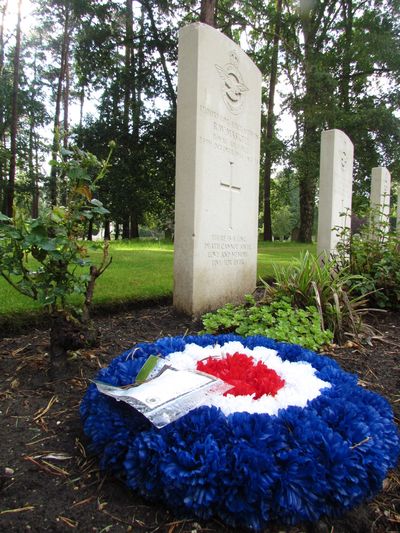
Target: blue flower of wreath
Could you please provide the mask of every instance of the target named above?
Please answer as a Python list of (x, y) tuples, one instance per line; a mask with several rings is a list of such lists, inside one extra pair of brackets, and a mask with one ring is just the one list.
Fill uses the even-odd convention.
[(165, 357), (195, 345), (202, 348), (238, 341), (248, 350), (262, 347), (275, 350), (284, 362), (310, 364), (316, 377), (328, 384), (304, 406), (289, 405), (275, 414), (236, 412), (227, 415), (216, 406), (201, 406), (162, 428), (156, 429), (145, 417), (129, 406), (100, 393), (94, 384), (90, 385), (81, 405), (84, 430), (90, 440), (92, 451), (99, 455), (101, 468), (111, 472), (148, 499), (162, 501), (175, 510), (204, 519), (216, 516), (232, 527), (244, 526), (259, 531), (272, 519), (290, 525), (306, 521), (315, 521), (324, 515), (336, 516), (378, 493), (388, 470), (396, 465), (399, 453), (399, 437), (391, 408), (384, 398), (357, 385), (357, 377), (345, 372), (330, 358), (316, 354), (298, 346), (282, 343), (260, 336), (244, 338), (235, 335), (203, 336), (164, 338), (152, 343), (142, 343), (114, 359), (109, 366), (99, 372), (97, 379), (116, 386), (132, 383), (148, 356), (160, 354)]

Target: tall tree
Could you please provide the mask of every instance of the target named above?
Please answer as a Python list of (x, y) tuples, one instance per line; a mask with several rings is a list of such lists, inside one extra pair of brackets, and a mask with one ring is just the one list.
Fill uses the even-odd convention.
[(175, 111), (176, 109), (176, 95), (175, 91), (173, 87), (172, 78), (170, 74), (168, 69), (166, 57), (163, 44), (159, 34), (159, 31), (155, 22), (153, 11), (148, 0), (144, 0), (150, 22), (151, 31), (153, 36), (153, 38), (160, 56), (160, 59), (168, 90), (168, 96), (171, 103)]
[[(71, 10), (69, 1), (63, 1), (59, 7), (59, 15), (61, 18), (63, 27), (61, 48), (55, 98), (55, 105), (53, 127), (52, 158), (56, 162), (58, 155), (60, 142), (61, 110), (64, 91), (64, 121), (68, 121), (68, 107), (69, 85), (68, 79), (68, 91), (66, 85), (69, 60), (69, 50), (71, 18)], [(56, 165), (52, 165), (50, 171), (50, 178), (49, 182), (50, 190), (50, 201), (53, 206), (57, 204), (58, 200), (58, 177)], [(66, 130), (61, 133), (66, 136)], [(65, 123), (64, 126), (69, 127)]]
[(278, 59), (282, 12), (282, 0), (277, 0), (276, 5), (276, 18), (274, 35), (273, 40), (273, 46), (269, 84), (268, 105), (267, 117), (266, 134), (264, 172), (264, 231), (263, 235), (264, 241), (272, 241), (271, 201), (271, 175), (273, 160), (272, 146), (274, 134), (274, 127), (275, 123), (274, 108), (275, 95), (278, 71)]
[(6, 179), (5, 172), (6, 166), (5, 161), (6, 152), (4, 139), (5, 106), (5, 88), (6, 84), (4, 78), (5, 45), (4, 33), (5, 25), (5, 21), (8, 4), (8, 0), (4, 0), (1, 5), (0, 34), (0, 112), (0, 210), (5, 209), (5, 193)]

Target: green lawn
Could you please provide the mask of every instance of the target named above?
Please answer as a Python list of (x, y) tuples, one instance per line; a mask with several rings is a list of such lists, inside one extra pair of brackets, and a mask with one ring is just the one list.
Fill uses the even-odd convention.
[[(112, 266), (97, 281), (94, 303), (119, 303), (144, 300), (155, 299), (172, 294), (173, 280), (173, 245), (151, 241), (118, 241), (111, 243), (110, 252), (113, 258)], [(258, 276), (268, 277), (273, 274), (273, 265), (288, 265), (299, 257), (300, 253), (308, 249), (315, 252), (315, 245), (305, 245), (297, 243), (268, 243), (260, 242), (258, 254)], [(0, 316), (24, 313), (38, 308), (37, 304), (28, 298), (21, 295), (8, 285), (4, 279), (0, 278)], [(93, 251), (91, 255), (93, 259), (100, 258), (100, 251)]]

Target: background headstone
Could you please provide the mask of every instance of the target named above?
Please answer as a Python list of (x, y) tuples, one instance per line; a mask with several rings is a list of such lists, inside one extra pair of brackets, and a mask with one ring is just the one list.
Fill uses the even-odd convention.
[(207, 25), (195, 23), (181, 29), (179, 37), (176, 184), (174, 278), (174, 306), (188, 314), (198, 315), (227, 303), (241, 301), (245, 293), (252, 292), (256, 283), (257, 255), (261, 95), (261, 74), (255, 65), (237, 45), (217, 30)]
[(375, 215), (375, 224), (379, 225), (381, 230), (385, 232), (389, 231), (390, 201), (391, 175), (387, 168), (383, 167), (376, 167), (372, 169), (371, 180), (370, 208), (376, 211)]
[(400, 186), (398, 186), (397, 191), (397, 213), (396, 228), (398, 233), (400, 233)]
[(353, 144), (345, 133), (337, 129), (323, 131), (321, 137), (320, 168), (319, 197), (318, 226), (318, 238), (317, 247), (318, 255), (324, 253), (329, 257), (334, 255), (341, 231), (351, 226), (353, 155), (354, 151)]

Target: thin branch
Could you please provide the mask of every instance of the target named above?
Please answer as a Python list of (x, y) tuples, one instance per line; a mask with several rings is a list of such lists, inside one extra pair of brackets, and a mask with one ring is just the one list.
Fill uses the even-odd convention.
[(35, 294), (36, 291), (32, 290), (33, 294), (20, 288), (9, 276), (3, 272), (0, 273), (0, 274), (7, 282), (8, 283), (21, 294), (22, 294), (31, 298), (35, 300), (38, 298)]

